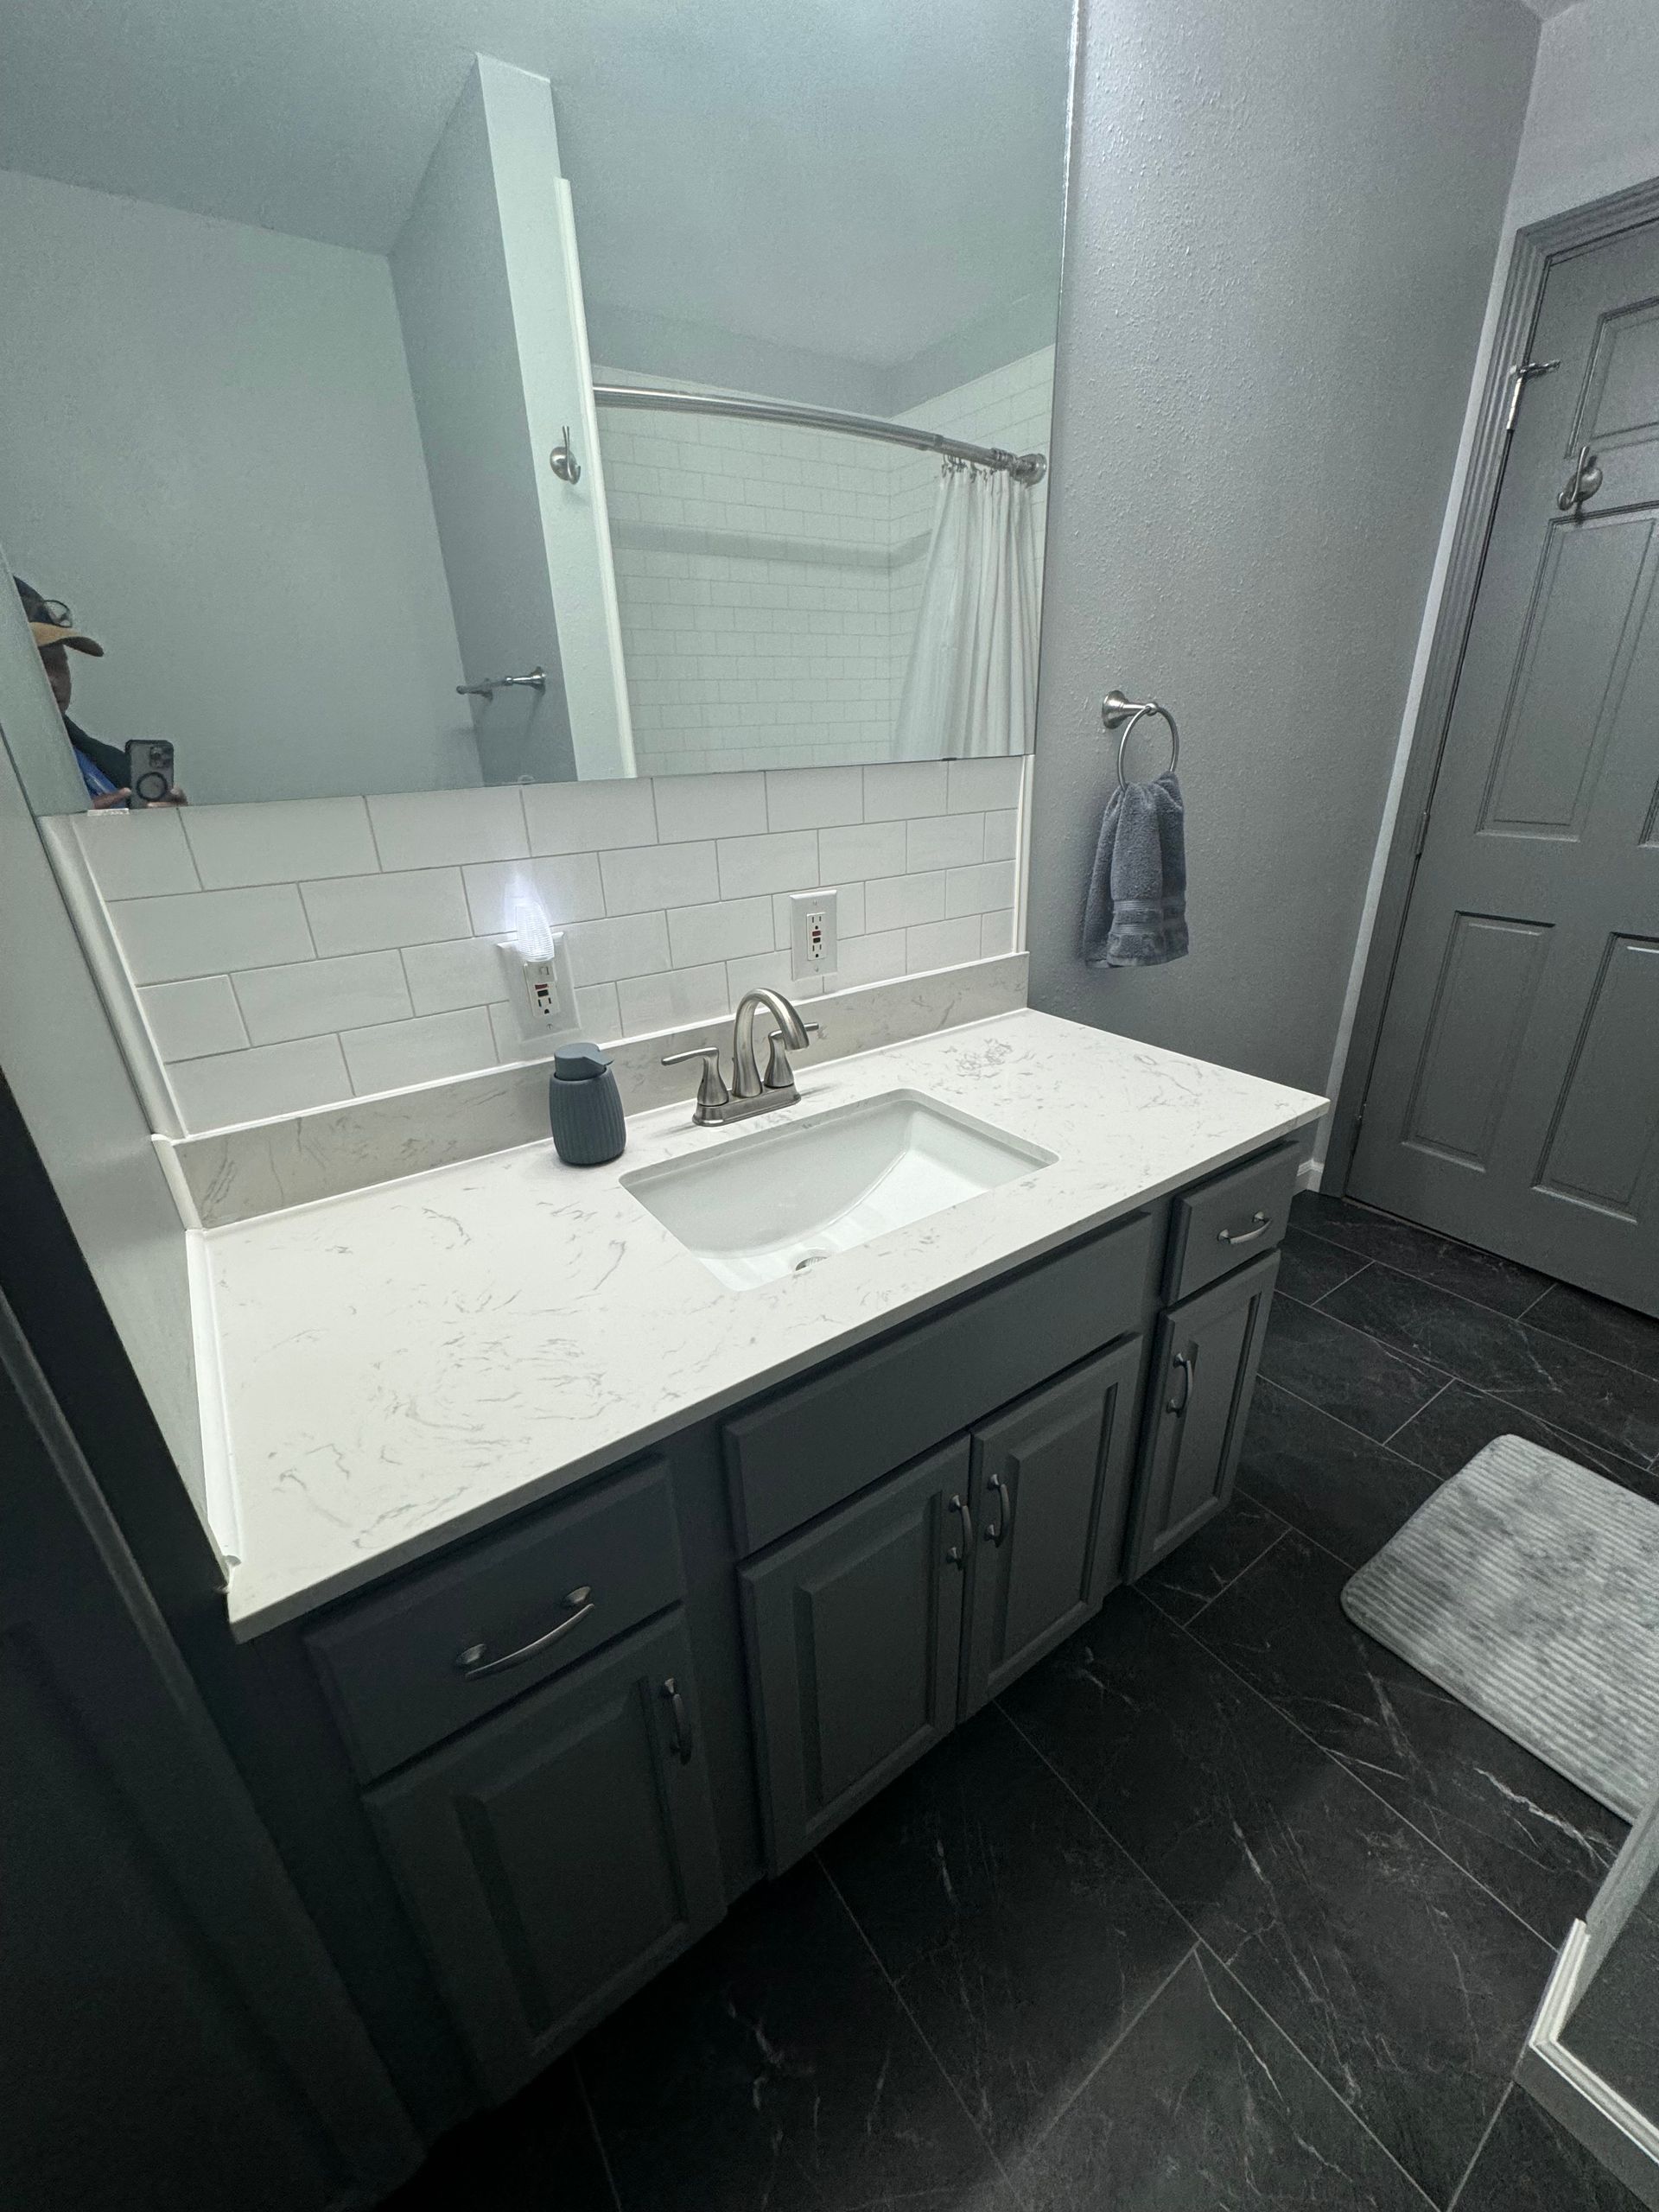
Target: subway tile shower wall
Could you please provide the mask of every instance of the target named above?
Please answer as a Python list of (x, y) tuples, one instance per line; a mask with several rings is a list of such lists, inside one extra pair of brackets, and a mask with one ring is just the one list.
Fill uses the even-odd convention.
[[(938, 492), (939, 461), (903, 448), (734, 419), (603, 410), (601, 429), (636, 753), (641, 772), (671, 773), (697, 766), (736, 771), (786, 761), (804, 766), (865, 761), (887, 750), (908, 660)], [(1048, 346), (925, 403), (899, 419), (989, 446), (1047, 451), (1053, 349)], [(1037, 541), (1041, 546), (1045, 491), (1034, 493)]]
[(840, 959), (831, 989), (966, 963), (1013, 950), (1021, 760), (1009, 760), (842, 766), (241, 805), (75, 817), (76, 830), (188, 1131), (206, 1129), (542, 1056), (551, 1040), (524, 1034), (499, 950), (526, 891), (571, 949), (581, 1028), (606, 1041), (719, 1014), (754, 983), (814, 996), (823, 984), (789, 981), (789, 893), (832, 885), (839, 890)]

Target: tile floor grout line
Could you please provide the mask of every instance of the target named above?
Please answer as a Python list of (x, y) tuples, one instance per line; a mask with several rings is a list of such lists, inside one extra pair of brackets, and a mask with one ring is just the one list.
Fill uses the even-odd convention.
[[(1222, 1654), (1192, 1637), (1197, 1648), (1226, 1671), (1247, 1693), (1262, 1702), (1343, 1775), (1354, 1783), (1395, 1818), (1402, 1821), (1452, 1869), (1488, 1897), (1521, 1928), (1541, 1942), (1552, 1958), (1558, 1946), (1531, 1924), (1518, 1910), (1459, 1860), (1408, 1814), (1401, 1810), (1364, 1778), (1326, 1748), (1295, 1717), (1253, 1683)], [(1187, 1634), (1187, 1630), (1172, 1622), (1178, 1633)]]
[(1216, 1966), (1269, 2021), (1313, 2076), (1321, 2082), (1424, 2203), (1433, 2208), (1435, 2202), (1427, 2189), (1376, 2133), (1364, 2115), (1333, 2085), (1291, 2032), (1260, 1999), (1254, 1997), (1242, 1980), (1212, 1945), (1201, 1936), (1196, 1948), (1200, 1954), (1206, 1953)]
[(1454, 2212), (1482, 2155), (1515, 2089), (1513, 2079), (1508, 2083), (1484, 2128), (1462, 2176), (1446, 2202), (1446, 2212)]
[[(1260, 1380), (1267, 1382), (1274, 1389), (1281, 1391), (1287, 1396), (1313, 1410), (1319, 1413), (1346, 1430), (1380, 1449), (1393, 1450), (1370, 1432), (1360, 1428), (1328, 1408), (1306, 1396), (1300, 1391), (1280, 1381), (1262, 1369), (1260, 1373)], [(1409, 1459), (1406, 1453), (1395, 1452), (1392, 1454), (1403, 1463), (1430, 1475), (1436, 1475), (1436, 1471), (1425, 1465), (1421, 1462)], [(1397, 1435), (1416, 1418), (1415, 1413), (1391, 1433)], [(1444, 1381), (1433, 1395), (1438, 1398), (1445, 1386)], [(1445, 1381), (1462, 1381), (1461, 1377), (1447, 1376)], [(1446, 1478), (1437, 1476), (1437, 1479), (1443, 1480)], [(1381, 1342), (1376, 1339), (1370, 1339), (1374, 1342)], [(1433, 1398), (1426, 1402), (1432, 1403)]]
[[(1522, 1314), (1510, 1315), (1466, 1292), (1450, 1291), (1446, 1285), (1395, 1260), (1379, 1258), (1368, 1254), (1364, 1264), (1380, 1267), (1449, 1295), (1466, 1298), (1469, 1302), (1504, 1319), (1521, 1319)], [(1310, 1230), (1293, 1219), (1289, 1225), (1338, 1251), (1351, 1255), (1354, 1248), (1342, 1244), (1316, 1230)], [(1485, 1248), (1464, 1243), (1460, 1239), (1448, 1238), (1444, 1241), (1482, 1257), (1503, 1259), (1503, 1255), (1488, 1252)], [(1522, 1311), (1528, 1313), (1552, 1289), (1557, 1287), (1559, 1279), (1545, 1279), (1542, 1287)], [(1425, 1235), (1434, 1235), (1400, 1216), (1382, 1215), (1382, 1219), (1398, 1222)], [(1524, 1268), (1521, 1262), (1505, 1262), (1524, 1273), (1539, 1274), (1539, 1270)]]
[(1017, 2190), (998, 2152), (986, 2138), (949, 2069), (944, 2065), (825, 1861), (821, 1849), (815, 1849), (810, 1855), (919, 2042), (997, 2173), (1012, 2194), (1023, 2202), (1027, 2192)]
[[(1260, 1509), (1271, 1518), (1280, 1522), (1277, 1531), (1262, 1551), (1239, 1568), (1187, 1617), (1187, 1623), (1176, 1623), (1183, 1626), (1198, 1619), (1256, 1566), (1271, 1554), (1292, 1531), (1293, 1525), (1269, 1507), (1263, 1505)], [(1151, 1603), (1158, 1606), (1158, 1599), (1149, 1592), (1145, 1592)]]
[(1029, 2158), (1049, 2139), (1133, 2032), (1140, 2025), (1185, 1967), (1198, 1957), (1202, 1941), (1195, 1935), (1192, 1942), (1175, 1964), (1119, 2029), (1104, 2050), (1028, 2145), (1026, 2154)]
[(1463, 1379), (1448, 1374), (1446, 1379), (1428, 1400), (1402, 1421), (1381, 1441), (1385, 1449), (1391, 1447), (1393, 1440), (1414, 1421), (1427, 1411), (1453, 1384)]
[(620, 2193), (576, 2052), (574, 2049), (570, 2055), (572, 2072), (609, 2191), (616, 2212), (623, 2212)]

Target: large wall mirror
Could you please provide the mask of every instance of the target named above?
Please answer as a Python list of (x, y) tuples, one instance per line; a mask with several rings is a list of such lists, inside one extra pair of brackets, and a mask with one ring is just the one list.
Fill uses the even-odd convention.
[[(552, 1041), (525, 1006), (522, 957), (557, 951), (562, 1022), (607, 1040), (709, 1018), (756, 982), (814, 994), (1005, 954), (1014, 946), (1020, 766), (1032, 744), (1072, 31), (1071, 0), (296, 0), (273, 12), (191, 0), (129, 0), (85, 14), (67, 45), (47, 13), (17, 18), (0, 88), (0, 538), (58, 702), (7, 719), (6, 735), (72, 892), (78, 882), (154, 1071), (158, 1128), (200, 1131), (540, 1056)], [(806, 977), (790, 955), (790, 894), (836, 889), (836, 966)], [(128, 745), (170, 745), (174, 805), (131, 810)]]

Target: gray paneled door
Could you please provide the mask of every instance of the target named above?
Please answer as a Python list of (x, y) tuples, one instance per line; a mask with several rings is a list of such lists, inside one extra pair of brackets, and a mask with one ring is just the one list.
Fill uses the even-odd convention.
[(1529, 384), (1514, 433), (1349, 1185), (1353, 1195), (1649, 1313), (1659, 1313), (1659, 224), (1554, 263), (1548, 276), (1530, 353), (1561, 365)]

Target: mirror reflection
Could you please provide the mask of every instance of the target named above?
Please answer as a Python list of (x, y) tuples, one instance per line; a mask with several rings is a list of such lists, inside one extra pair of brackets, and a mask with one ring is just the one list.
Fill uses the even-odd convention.
[(34, 778), (46, 807), (123, 807), (139, 777), (155, 804), (238, 801), (1022, 753), (1031, 744), (1062, 203), (1070, 8), (1066, 0), (870, 0), (830, 7), (583, 0), (557, 10), (442, 0), (305, 0), (257, 21), (192, 0), (95, 12), (68, 61), (42, 26), (20, 35), (0, 105), (0, 278), (9, 301), (0, 449), (0, 529), (61, 708), (67, 753)]

